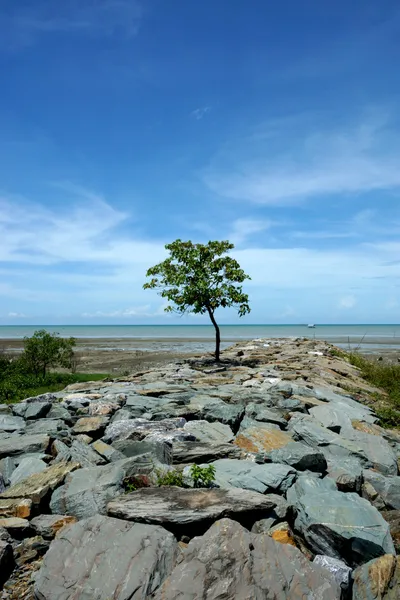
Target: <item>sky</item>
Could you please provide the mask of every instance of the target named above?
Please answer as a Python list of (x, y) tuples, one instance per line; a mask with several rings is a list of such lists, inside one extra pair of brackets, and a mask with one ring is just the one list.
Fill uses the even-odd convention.
[(167, 256), (163, 245), (177, 238), (203, 243), (211, 239), (230, 239), (235, 245), (233, 255), (252, 279), (244, 284), (253, 312), (240, 321), (233, 309), (219, 312), (220, 323), (399, 323), (400, 304), (400, 8), (398, 0), (361, 0), (326, 2), (319, 0), (204, 0), (200, 2), (181, 0), (2, 0), (0, 8), (0, 324), (146, 324), (203, 323), (203, 317), (189, 315), (180, 319), (164, 313), (164, 302), (155, 292), (142, 289), (147, 269)]

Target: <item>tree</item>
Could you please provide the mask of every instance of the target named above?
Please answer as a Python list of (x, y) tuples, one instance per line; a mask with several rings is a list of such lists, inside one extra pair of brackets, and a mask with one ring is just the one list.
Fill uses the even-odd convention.
[(67, 368), (70, 368), (74, 354), (73, 349), (77, 341), (73, 337), (66, 339), (60, 338), (57, 333), (50, 333), (45, 330), (37, 330), (31, 338), (24, 337), (24, 348), (23, 359), (28, 369), (32, 371), (37, 376), (41, 374), (44, 378), (49, 367), (59, 366)]
[(251, 279), (244, 272), (236, 260), (225, 254), (234, 248), (233, 244), (228, 241), (210, 241), (204, 245), (178, 239), (164, 247), (169, 251), (170, 256), (162, 262), (147, 270), (146, 277), (151, 277), (150, 281), (144, 284), (144, 289), (158, 289), (161, 296), (173, 304), (168, 304), (164, 311), (170, 312), (203, 314), (208, 313), (215, 330), (216, 338), (215, 357), (216, 361), (220, 361), (220, 330), (215, 319), (215, 312), (218, 307), (236, 307), (240, 317), (250, 312), (247, 295), (243, 293), (241, 284), (246, 279)]

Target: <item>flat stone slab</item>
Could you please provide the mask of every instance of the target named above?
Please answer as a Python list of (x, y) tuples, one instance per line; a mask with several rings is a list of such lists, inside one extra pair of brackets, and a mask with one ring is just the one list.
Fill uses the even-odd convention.
[(91, 600), (128, 600), (148, 598), (164, 580), (171, 571), (175, 563), (178, 551), (178, 546), (173, 535), (160, 527), (128, 522), (98, 515), (79, 522), (63, 530), (51, 544), (35, 581), (35, 599), (40, 600), (71, 600), (75, 598)]
[(30, 516), (32, 508), (32, 501), (29, 499), (1, 499), (0, 495), (0, 517), (4, 518), (11, 517), (27, 518)]
[(386, 477), (380, 474), (370, 470), (363, 470), (363, 476), (364, 482), (369, 482), (379, 494), (384, 502), (387, 508), (392, 509), (400, 510), (400, 476), (392, 477)]
[(230, 427), (222, 423), (216, 422), (209, 423), (209, 421), (199, 420), (197, 421), (190, 421), (185, 424), (184, 430), (194, 435), (197, 441), (211, 443), (228, 443), (234, 440), (234, 435)]
[(109, 515), (132, 521), (161, 525), (170, 530), (184, 531), (190, 537), (193, 532), (197, 533), (197, 530), (208, 526), (217, 519), (228, 516), (239, 521), (250, 519), (254, 522), (262, 518), (267, 513), (276, 506), (276, 501), (256, 492), (235, 488), (225, 490), (221, 489), (184, 489), (176, 487), (162, 487), (158, 488), (143, 488), (115, 499), (108, 504), (107, 511)]
[(290, 486), (293, 485), (297, 475), (295, 470), (288, 465), (280, 464), (258, 464), (248, 460), (222, 459), (214, 462), (213, 464), (216, 470), (215, 477), (215, 481), (218, 486), (225, 489), (230, 488), (241, 488), (256, 491), (263, 494), (268, 493), (285, 493)]
[(214, 524), (202, 537), (197, 537), (190, 542), (181, 561), (154, 596), (154, 600), (193, 600), (197, 599), (218, 600), (262, 599), (297, 600), (339, 600), (341, 590), (328, 570), (311, 563), (295, 548), (289, 545), (276, 543), (269, 535), (252, 534), (237, 523), (228, 519), (222, 519)]
[(305, 444), (298, 442), (291, 442), (283, 447), (269, 452), (267, 456), (273, 463), (283, 463), (289, 465), (294, 468), (301, 471), (306, 470), (323, 473), (327, 468), (327, 462), (323, 453), (311, 448)]
[(379, 512), (368, 501), (353, 493), (345, 493), (337, 491), (334, 481), (328, 478), (321, 479), (309, 476), (301, 476), (297, 481), (288, 491), (287, 496), (288, 502), (294, 505), (297, 511), (297, 516), (295, 522), (295, 528), (305, 539), (308, 545), (315, 554), (322, 554), (344, 560), (351, 566), (357, 566), (372, 558), (385, 554), (396, 554), (388, 525)]
[(400, 557), (395, 557), (391, 555), (384, 555), (365, 564), (357, 568), (353, 574), (354, 581), (352, 599), (355, 600), (398, 600), (400, 588)]
[(172, 447), (173, 463), (177, 464), (194, 463), (199, 464), (212, 462), (219, 459), (226, 458), (240, 458), (242, 453), (241, 449), (234, 445), (225, 443), (223, 444), (188, 441), (184, 442), (175, 442)]
[(47, 435), (42, 434), (40, 435), (13, 435), (6, 438), (0, 437), (0, 458), (13, 456), (17, 456), (23, 454), (32, 453), (45, 452), (49, 445), (50, 439)]
[(7, 414), (0, 414), (0, 431), (12, 432), (17, 431), (21, 431), (25, 429), (26, 425), (25, 421), (22, 417), (14, 416)]
[(30, 526), (35, 530), (36, 534), (41, 536), (45, 539), (53, 539), (60, 531), (64, 526), (71, 525), (77, 522), (76, 518), (72, 516), (51, 514), (53, 515), (42, 514), (34, 518), (30, 522)]
[(284, 432), (274, 425), (260, 422), (252, 426), (239, 430), (234, 443), (243, 450), (256, 453), (259, 452), (266, 452), (283, 447), (289, 443), (294, 441), (290, 432)]
[(17, 468), (13, 471), (11, 475), (10, 480), (11, 485), (14, 485), (22, 481), (28, 477), (34, 474), (39, 473), (43, 471), (47, 468), (47, 464), (42, 460), (33, 456), (29, 457), (23, 458), (20, 462)]

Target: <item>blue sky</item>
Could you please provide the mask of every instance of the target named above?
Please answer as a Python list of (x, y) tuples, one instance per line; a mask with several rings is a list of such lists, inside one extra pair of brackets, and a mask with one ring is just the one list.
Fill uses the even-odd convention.
[[(399, 323), (400, 247), (400, 8), (397, 0), (361, 0), (326, 2), (319, 0), (245, 0), (189, 2), (185, 0), (2, 0), (0, 16), (0, 324), (73, 323), (174, 323), (174, 318), (163, 314), (163, 303), (155, 293), (142, 290), (146, 268), (165, 257), (164, 244), (178, 237), (203, 242), (213, 239), (231, 239), (236, 245), (235, 256), (253, 279), (246, 286), (253, 311), (242, 323), (287, 323), (298, 322), (353, 323)], [(234, 312), (220, 313), (220, 322), (237, 322)], [(181, 323), (202, 323), (201, 318), (188, 316)]]

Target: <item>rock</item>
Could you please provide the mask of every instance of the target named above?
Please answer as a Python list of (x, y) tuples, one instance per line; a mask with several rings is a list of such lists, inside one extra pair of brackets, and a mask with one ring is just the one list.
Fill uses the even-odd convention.
[(28, 563), (31, 563), (44, 555), (48, 551), (49, 547), (49, 541), (44, 540), (41, 536), (33, 536), (35, 537), (24, 538), (15, 548), (15, 560), (17, 567), (22, 567)]
[(107, 510), (109, 515), (128, 520), (144, 523), (163, 525), (167, 530), (191, 536), (203, 531), (214, 521), (222, 517), (227, 516), (252, 525), (257, 520), (276, 506), (276, 500), (255, 492), (234, 488), (225, 490), (221, 489), (185, 489), (167, 486), (158, 488), (143, 488), (115, 499), (108, 504)]
[(204, 419), (211, 422), (217, 421), (231, 427), (236, 432), (244, 413), (244, 406), (235, 404), (236, 405), (231, 405), (220, 401), (220, 402), (212, 404), (207, 404), (202, 408), (201, 414)]
[(12, 405), (12, 412), (15, 416), (24, 417), (26, 411), (28, 406), (26, 402), (21, 402)]
[(178, 546), (172, 534), (159, 527), (127, 522), (97, 515), (66, 528), (52, 543), (35, 581), (35, 599), (40, 600), (63, 600), (74, 597), (82, 599), (108, 600), (112, 598), (116, 600), (144, 599), (149, 597), (164, 580), (173, 568), (178, 554)]
[(347, 430), (352, 429), (351, 421), (348, 415), (343, 410), (339, 410), (328, 406), (320, 406), (322, 405), (311, 408), (308, 413), (324, 427), (338, 433), (342, 433)]
[(14, 485), (25, 479), (31, 475), (44, 471), (47, 467), (46, 463), (42, 460), (34, 457), (30, 457), (22, 459), (18, 466), (13, 472), (11, 476), (10, 481), (11, 485)]
[(25, 430), (26, 434), (35, 435), (44, 433), (52, 437), (61, 437), (65, 434), (60, 432), (65, 432), (66, 436), (69, 429), (63, 420), (59, 419), (47, 419), (32, 420), (27, 422), (27, 426)]
[(32, 397), (30, 397), (24, 400), (24, 402), (29, 404), (34, 403), (48, 403), (52, 404), (53, 402), (57, 402), (58, 400), (57, 396), (52, 393), (45, 393)]
[(395, 547), (397, 554), (400, 554), (400, 511), (393, 510), (389, 511), (382, 511), (381, 514), (382, 516), (389, 525), (391, 534)]
[(241, 427), (237, 435), (234, 443), (243, 450), (250, 452), (266, 452), (283, 447), (294, 440), (291, 434), (287, 432), (281, 431), (278, 427), (271, 424), (261, 422), (246, 428)]
[(10, 457), (7, 457), (0, 460), (0, 473), (2, 474), (5, 485), (9, 485), (10, 483), (11, 476), (17, 465), (15, 459), (14, 459)]
[(0, 517), (4, 518), (11, 517), (27, 518), (30, 516), (32, 508), (32, 501), (28, 499), (5, 499), (3, 500), (0, 495)]
[(372, 485), (383, 501), (386, 508), (400, 510), (400, 476), (394, 477), (386, 477), (380, 474), (370, 470), (364, 470), (363, 473), (364, 482), (367, 482)]
[(163, 464), (172, 464), (172, 449), (171, 444), (163, 440), (145, 441), (122, 440), (113, 443), (112, 447), (123, 455), (123, 458), (128, 457), (135, 457), (144, 462), (151, 462), (155, 460)]
[(235, 487), (256, 491), (263, 494), (268, 493), (285, 493), (294, 482), (296, 478), (296, 471), (292, 468), (286, 465), (276, 464), (266, 464), (260, 465), (248, 460), (222, 459), (214, 462), (215, 472), (215, 483), (220, 487), (224, 489)]
[(154, 600), (200, 599), (209, 600), (265, 599), (302, 600), (306, 598), (318, 600), (338, 600), (340, 593), (339, 588), (330, 573), (318, 566), (311, 563), (296, 549), (289, 545), (279, 544), (266, 535), (256, 535), (249, 532), (239, 524), (228, 519), (223, 519), (213, 525), (202, 537), (193, 539), (184, 554), (182, 560), (154, 596)]
[(65, 526), (74, 524), (78, 521), (75, 517), (71, 516), (53, 514), (51, 515), (43, 514), (34, 518), (29, 522), (34, 531), (45, 539), (53, 539)]
[(100, 401), (91, 402), (89, 405), (89, 416), (110, 416), (117, 411), (120, 407), (120, 402), (106, 401), (98, 400)]
[(356, 566), (371, 558), (388, 553), (394, 553), (394, 548), (388, 525), (374, 507), (366, 500), (353, 493), (344, 493), (337, 491), (335, 483), (328, 478), (322, 479), (302, 475), (288, 491), (288, 502), (294, 505), (297, 511), (295, 522), (295, 530), (303, 536), (311, 550), (316, 554), (322, 554), (345, 561), (351, 566)]
[(6, 488), (4, 479), (2, 474), (0, 472), (0, 494), (4, 492)]
[(75, 439), (72, 443), (70, 447), (66, 446), (63, 442), (56, 440), (55, 441), (52, 446), (53, 453), (56, 454), (56, 458), (55, 462), (61, 462), (70, 461), (79, 463), (81, 467), (87, 467), (105, 464), (106, 460), (102, 457), (89, 446)]
[(333, 461), (328, 460), (327, 472), (330, 478), (334, 480), (339, 491), (360, 493), (362, 482), (362, 469), (360, 464), (357, 460), (347, 459), (341, 459), (343, 460)]
[(45, 452), (49, 445), (50, 439), (47, 435), (13, 435), (5, 439), (2, 436), (0, 440), (0, 458), (6, 457), (17, 456), (23, 454), (39, 452)]
[(45, 417), (50, 410), (53, 405), (49, 402), (44, 401), (42, 402), (35, 402), (29, 403), (25, 412), (24, 417), (26, 420), (35, 419), (40, 419)]
[(109, 418), (104, 416), (92, 416), (90, 417), (84, 417), (78, 420), (76, 424), (74, 425), (73, 430), (75, 434), (87, 434), (93, 437), (101, 437), (109, 421)]
[(245, 413), (248, 418), (256, 421), (275, 424), (276, 425), (285, 430), (287, 426), (287, 422), (282, 415), (282, 411), (278, 410), (271, 409), (265, 408), (264, 404), (249, 403), (246, 407)]
[(355, 430), (351, 430), (350, 432), (346, 432), (346, 436), (352, 441), (358, 444), (363, 450), (365, 455), (372, 466), (372, 468), (387, 476), (396, 476), (398, 472), (397, 457), (394, 451), (388, 442), (382, 437)]
[(283, 522), (275, 525), (269, 530), (268, 535), (276, 542), (282, 544), (287, 544), (291, 545), (295, 547), (296, 544), (293, 538), (293, 534), (288, 523), (287, 522)]
[(175, 442), (172, 447), (173, 457), (173, 463), (177, 464), (194, 463), (199, 464), (212, 462), (219, 459), (226, 458), (239, 459), (241, 455), (241, 450), (237, 446), (230, 444), (222, 444), (199, 442), (188, 441), (184, 442)]
[(56, 463), (40, 473), (33, 474), (24, 480), (12, 486), (4, 493), (0, 497), (0, 499), (30, 499), (34, 505), (38, 505), (58, 486), (62, 483), (67, 475), (78, 468), (80, 464), (74, 463)]
[(196, 421), (192, 421), (185, 423), (184, 430), (192, 434), (196, 439), (196, 441), (210, 443), (218, 443), (222, 444), (231, 442), (234, 438), (234, 434), (229, 426), (222, 423), (216, 422), (209, 423), (208, 421), (200, 420)]
[(305, 470), (313, 471), (322, 473), (326, 471), (327, 467), (327, 462), (324, 455), (322, 453), (312, 449), (308, 446), (299, 442), (289, 442), (286, 446), (272, 451), (268, 453), (268, 458), (275, 463), (283, 463), (289, 465), (298, 470), (304, 471)]
[(371, 561), (359, 567), (354, 571), (353, 576), (354, 582), (352, 600), (398, 600), (399, 596), (400, 582), (400, 557), (395, 557), (390, 554), (387, 554)]
[(346, 565), (343, 561), (324, 555), (316, 555), (314, 558), (313, 563), (325, 568), (331, 572), (340, 588), (342, 590), (345, 592), (348, 590), (351, 582), (352, 569)]
[(151, 434), (154, 436), (155, 434), (165, 441), (192, 439), (194, 440), (194, 436), (183, 430), (186, 420), (181, 418), (175, 419), (166, 419), (162, 421), (151, 421), (141, 418), (131, 420), (114, 422), (107, 426), (103, 440), (107, 443), (111, 443), (122, 440), (129, 440), (141, 441)]
[(134, 474), (132, 471), (133, 459), (126, 459), (101, 467), (94, 467), (79, 469), (67, 477), (64, 485), (55, 490), (51, 498), (50, 507), (53, 514), (71, 515), (79, 519), (90, 517), (97, 514), (105, 514), (108, 501), (114, 498), (123, 492), (122, 482), (126, 476)]
[(0, 431), (12, 432), (17, 431), (22, 431), (26, 428), (26, 424), (23, 418), (6, 414), (0, 414)]
[(62, 420), (68, 424), (68, 425), (72, 424), (72, 418), (71, 414), (65, 407), (58, 404), (53, 404), (50, 410), (46, 415), (46, 419)]
[(7, 581), (11, 574), (14, 568), (14, 559), (13, 550), (11, 544), (5, 541), (0, 540), (0, 591), (2, 588), (3, 584)]
[(109, 445), (100, 440), (97, 440), (91, 444), (91, 448), (96, 451), (99, 455), (109, 462), (115, 462), (123, 459), (127, 457), (121, 452)]
[(23, 518), (15, 517), (10, 517), (6, 518), (0, 518), (0, 527), (5, 529), (14, 537), (19, 538), (22, 533), (29, 529), (29, 521)]

